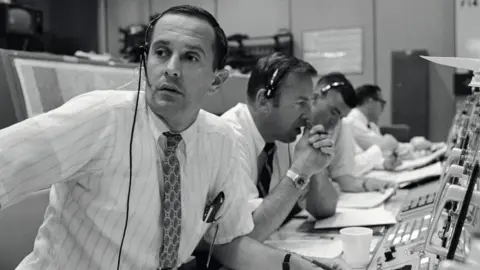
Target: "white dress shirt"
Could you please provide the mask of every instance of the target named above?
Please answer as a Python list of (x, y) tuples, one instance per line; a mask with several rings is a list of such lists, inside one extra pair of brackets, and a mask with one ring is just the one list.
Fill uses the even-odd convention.
[[(235, 129), (242, 135), (237, 152), (241, 159), (241, 165), (248, 174), (248, 179), (243, 180), (247, 193), (247, 198), (250, 204), (252, 212), (261, 204), (262, 200), (259, 196), (257, 188), (258, 175), (257, 160), (266, 143), (259, 131), (246, 104), (240, 103), (224, 113), (221, 117), (230, 122)], [(336, 131), (334, 136), (335, 140), (335, 156), (330, 164), (326, 169), (325, 174), (332, 178), (353, 173), (354, 159), (353, 153), (348, 149), (354, 149), (348, 145), (354, 141), (348, 139), (348, 134), (342, 134), (340, 127)], [(272, 164), (272, 174), (270, 187), (270, 191), (274, 189), (279, 183), (293, 162), (294, 149), (295, 143), (287, 144), (277, 141), (275, 143), (277, 147)]]
[[(119, 247), (125, 223), (127, 196), (129, 181), (129, 148), (136, 96), (136, 91), (94, 91), (74, 98), (55, 110), (26, 120), (0, 131), (0, 206), (5, 207), (23, 199), (33, 192), (51, 186), (49, 205), (35, 241), (33, 252), (24, 259), (17, 269), (116, 269)], [(248, 176), (237, 165), (240, 161), (235, 153), (238, 146), (235, 131), (216, 116), (201, 110), (194, 124), (181, 133), (183, 139), (176, 151), (180, 161), (182, 202), (182, 227), (179, 251), (179, 265), (186, 261), (205, 233), (206, 241), (211, 241), (215, 227), (202, 221), (205, 206), (222, 190), (225, 194), (225, 201), (218, 215), (219, 229), (215, 244), (227, 243), (238, 236), (249, 233), (253, 228), (253, 222), (239, 182)], [(121, 269), (156, 269), (159, 265), (159, 255), (163, 237), (163, 223), (161, 215), (163, 191), (163, 181), (159, 181), (158, 175), (163, 176), (162, 168), (156, 164), (162, 158), (163, 150), (157, 151), (157, 137), (168, 128), (149, 111), (145, 101), (145, 94), (141, 92), (135, 127), (133, 146), (133, 176), (129, 203), (130, 207), (128, 226), (121, 257)]]
[(357, 177), (365, 174), (374, 169), (382, 169), (384, 161), (383, 153), (381, 149), (378, 145), (373, 145), (366, 150), (363, 150), (355, 141), (353, 135), (352, 127), (352, 123), (351, 119), (345, 118), (341, 120), (344, 127), (344, 132), (350, 133), (350, 135), (354, 149), (351, 151), (355, 153), (355, 163), (353, 175)]
[(364, 150), (366, 150), (373, 145), (376, 145), (380, 141), (384, 139), (377, 125), (373, 123), (368, 121), (367, 117), (357, 108), (353, 108), (350, 112), (346, 118), (351, 124), (351, 128), (353, 133), (354, 141)]

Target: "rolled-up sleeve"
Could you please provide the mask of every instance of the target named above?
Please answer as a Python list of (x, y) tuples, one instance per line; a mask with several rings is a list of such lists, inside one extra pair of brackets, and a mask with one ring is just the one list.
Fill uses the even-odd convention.
[[(248, 174), (242, 160), (245, 156), (240, 155), (242, 145), (237, 136), (242, 136), (237, 134), (231, 145), (230, 154), (227, 154), (228, 159), (220, 169), (219, 179), (218, 180), (219, 186), (215, 188), (218, 192), (223, 191), (225, 195), (225, 200), (218, 214), (218, 232), (215, 240), (215, 244), (225, 244), (240, 236), (246, 235), (252, 231), (254, 226), (253, 220), (249, 203), (249, 199), (251, 199), (252, 194), (246, 195), (252, 192), (250, 184), (254, 186)], [(203, 238), (210, 244), (213, 240), (217, 226), (211, 226)]]
[(106, 104), (107, 96), (96, 91), (80, 96), (71, 100), (60, 107), (47, 113), (33, 117), (6, 128), (0, 131), (0, 206), (4, 207), (22, 200), (31, 193), (49, 187), (55, 183), (68, 180), (72, 175), (83, 167), (98, 153), (105, 150), (105, 142), (111, 134), (112, 128), (112, 120), (110, 111)]

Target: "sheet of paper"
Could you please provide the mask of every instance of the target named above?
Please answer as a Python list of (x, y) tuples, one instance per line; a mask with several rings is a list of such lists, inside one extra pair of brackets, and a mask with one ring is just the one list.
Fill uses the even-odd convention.
[(394, 170), (396, 171), (400, 171), (409, 170), (413, 169), (420, 168), (430, 163), (441, 156), (445, 154), (447, 150), (447, 145), (444, 145), (444, 146), (438, 149), (432, 153), (426, 156), (411, 160), (406, 160), (401, 162), (403, 163)]
[(339, 256), (343, 252), (342, 244), (340, 239), (335, 239), (331, 240), (327, 239), (314, 239), (310, 240), (268, 240), (263, 243), (279, 249), (298, 254), (312, 258), (335, 258)]
[(396, 219), (393, 213), (384, 209), (383, 205), (375, 208), (365, 209), (337, 208), (336, 214), (332, 217), (316, 221), (314, 227), (316, 229), (341, 228), (355, 226), (370, 226), (381, 225), (394, 224), (396, 223)]
[(338, 202), (337, 207), (348, 208), (371, 208), (376, 207), (380, 205), (394, 194), (395, 190), (391, 188), (382, 193), (380, 192), (372, 192), (350, 193), (341, 193), (339, 197), (339, 201)]
[(435, 163), (418, 169), (413, 170), (396, 172), (376, 170), (372, 171), (365, 175), (365, 177), (386, 180), (390, 180), (395, 182), (398, 184), (404, 184), (421, 180), (429, 177), (440, 176), (442, 171), (442, 166), (440, 162)]

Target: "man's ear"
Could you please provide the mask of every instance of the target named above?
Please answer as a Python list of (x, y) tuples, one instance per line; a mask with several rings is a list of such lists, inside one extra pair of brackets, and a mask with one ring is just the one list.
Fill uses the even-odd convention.
[(270, 99), (266, 97), (266, 89), (262, 88), (258, 90), (255, 99), (255, 104), (258, 109), (264, 112), (269, 112), (271, 108), (271, 104)]
[(212, 94), (216, 92), (220, 89), (220, 87), (228, 78), (230, 74), (228, 70), (224, 69), (219, 70), (215, 71), (214, 79), (213, 80), (210, 89), (209, 88), (208, 94)]

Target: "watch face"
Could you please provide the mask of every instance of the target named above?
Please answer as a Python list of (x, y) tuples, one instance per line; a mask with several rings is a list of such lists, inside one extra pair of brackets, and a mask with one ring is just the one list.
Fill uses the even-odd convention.
[(299, 185), (303, 186), (304, 184), (305, 186), (305, 182), (306, 183), (304, 178), (299, 178), (297, 181)]

